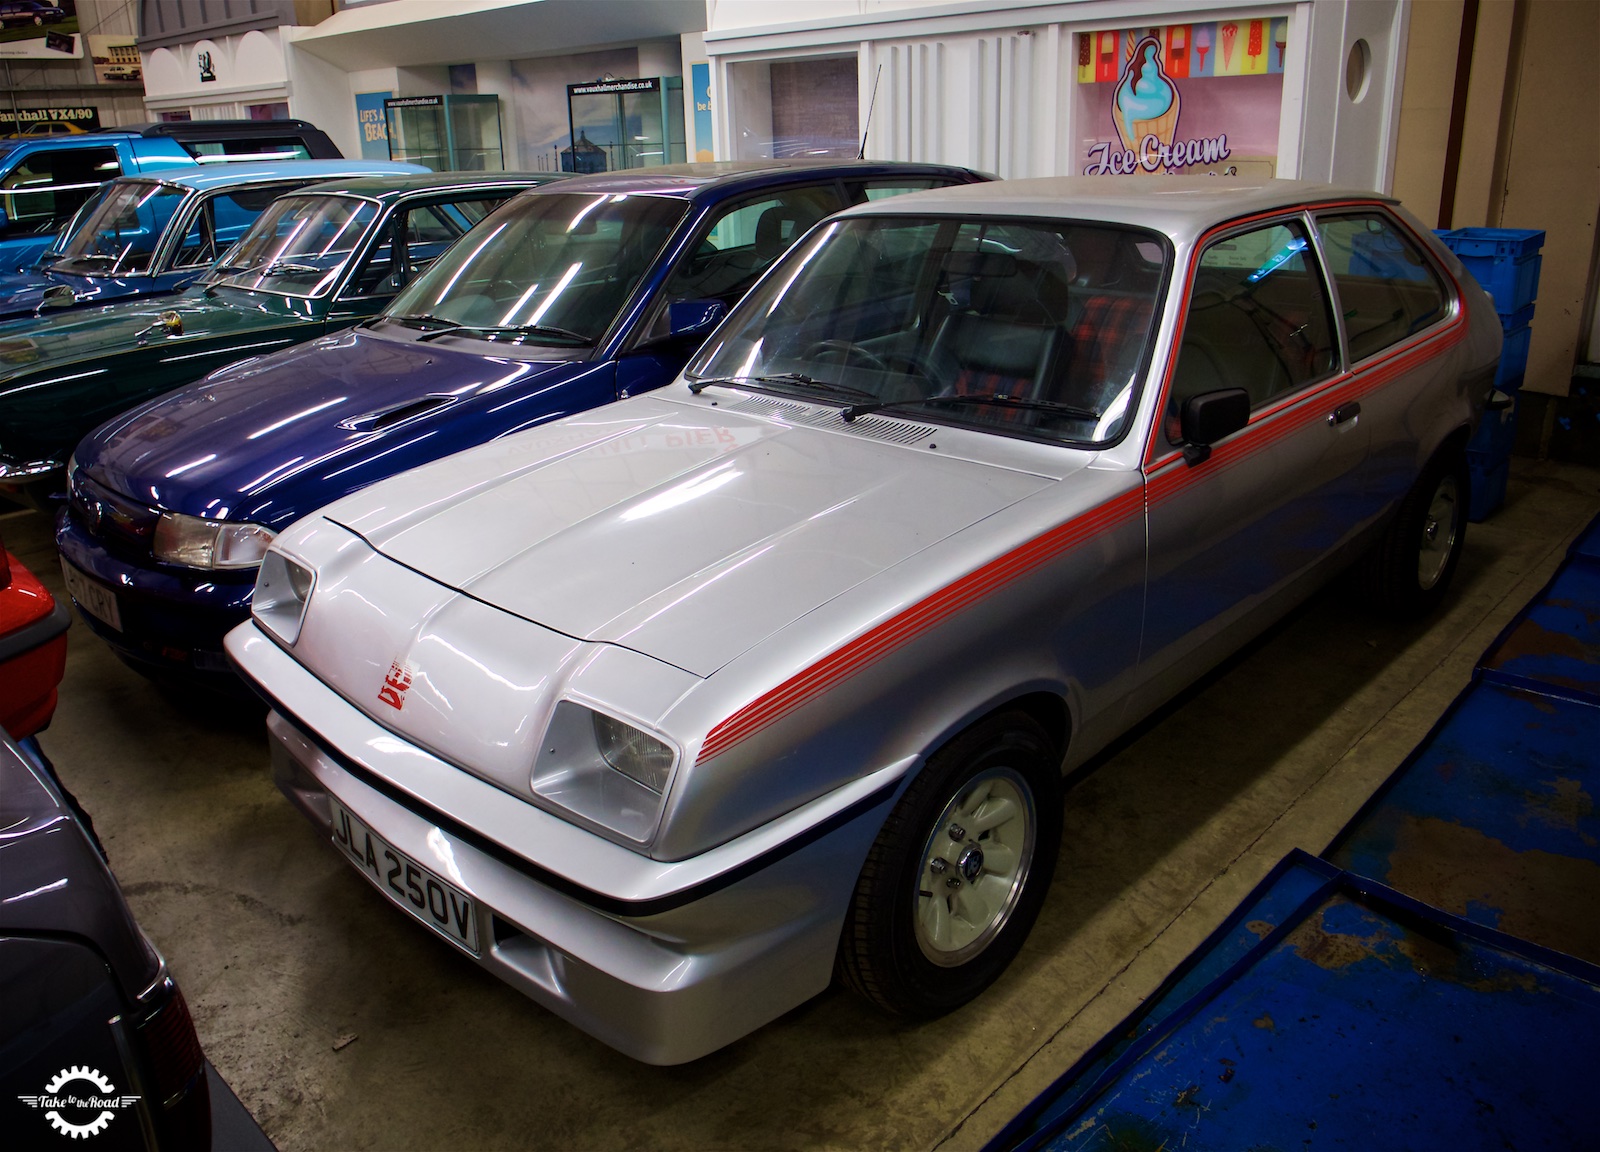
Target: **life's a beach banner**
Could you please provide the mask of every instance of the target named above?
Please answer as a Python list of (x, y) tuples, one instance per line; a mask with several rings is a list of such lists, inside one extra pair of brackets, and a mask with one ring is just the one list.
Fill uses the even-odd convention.
[(1089, 32), (1077, 35), (1077, 96), (1073, 127), (1081, 148), (1083, 174), (1237, 173), (1241, 168), (1268, 176), (1276, 166), (1288, 19), (1261, 18)]

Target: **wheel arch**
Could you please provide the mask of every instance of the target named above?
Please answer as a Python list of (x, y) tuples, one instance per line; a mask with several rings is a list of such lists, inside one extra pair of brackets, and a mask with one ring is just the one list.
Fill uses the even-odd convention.
[(987, 706), (963, 716), (959, 722), (951, 725), (940, 733), (939, 738), (925, 749), (922, 760), (924, 764), (964, 733), (998, 715), (1009, 712), (1021, 712), (1037, 723), (1049, 739), (1053, 753), (1059, 761), (1065, 758), (1073, 729), (1073, 722), (1069, 702), (1058, 693), (1041, 688), (1033, 688), (992, 702)]

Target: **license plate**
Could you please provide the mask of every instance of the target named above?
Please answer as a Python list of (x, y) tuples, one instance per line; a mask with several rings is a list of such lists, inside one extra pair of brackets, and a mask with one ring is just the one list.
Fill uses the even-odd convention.
[(64, 580), (71, 597), (84, 611), (119, 631), (123, 628), (116, 594), (110, 589), (98, 583), (63, 559), (62, 566)]
[(437, 932), (475, 956), (479, 954), (477, 920), (474, 901), (471, 897), (390, 845), (330, 797), (333, 820), (332, 840), (352, 863), (397, 904)]

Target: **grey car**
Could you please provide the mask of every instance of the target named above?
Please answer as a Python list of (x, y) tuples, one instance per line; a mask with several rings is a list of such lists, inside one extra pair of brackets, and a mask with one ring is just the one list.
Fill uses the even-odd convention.
[(1028, 936), (1054, 872), (1062, 825), (1062, 777), (1352, 563), (1376, 606), (1408, 615), (1444, 597), (1465, 538), (1468, 442), (1488, 395), (1501, 340), (1493, 304), (1424, 228), (1386, 197), (1306, 183), (1069, 178), (968, 186), (864, 204), (822, 222), (772, 267), (668, 388), (523, 432), (384, 481), (304, 518), (274, 541), (228, 655), (272, 703), (271, 744), (279, 784), (373, 885), (458, 950), (581, 1027), (642, 1060), (669, 1064), (698, 1057), (777, 1017), (839, 978), (885, 1011), (916, 1019), (951, 1011), (999, 977)]
[(205, 1058), (186, 1004), (163, 958), (138, 927), (108, 866), (91, 824), (59, 781), (35, 740), (14, 741), (0, 730), (0, 849), (0, 1063), (0, 1122), (12, 1147), (68, 1146), (81, 1139), (92, 1147), (153, 1150), (270, 1149), (271, 1144)]

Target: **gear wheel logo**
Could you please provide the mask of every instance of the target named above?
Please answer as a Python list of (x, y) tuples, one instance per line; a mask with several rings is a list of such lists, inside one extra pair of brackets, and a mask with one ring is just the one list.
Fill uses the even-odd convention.
[[(84, 1065), (75, 1065), (61, 1071), (47, 1083), (39, 1096), (18, 1095), (17, 1099), (30, 1107), (45, 1110), (45, 1119), (56, 1132), (72, 1139), (85, 1139), (103, 1132), (119, 1110), (137, 1102), (141, 1097), (134, 1095), (118, 1094), (115, 1085), (98, 1070)], [(82, 1085), (93, 1091), (82, 1088), (74, 1089), (74, 1085)]]

